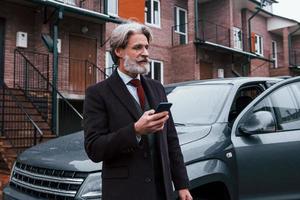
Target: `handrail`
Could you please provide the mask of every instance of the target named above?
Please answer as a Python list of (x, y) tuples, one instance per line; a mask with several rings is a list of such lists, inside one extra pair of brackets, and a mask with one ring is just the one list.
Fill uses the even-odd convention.
[(99, 67), (93, 63), (88, 60), (85, 60), (86, 62), (90, 64), (99, 71), (104, 74), (104, 76), (107, 78), (110, 76), (106, 74), (105, 71), (104, 71)]
[[(41, 136), (39, 141), (41, 142), (43, 138), (43, 134), (44, 135), (42, 130), (41, 130), (30, 116), (25, 110), (21, 103), (18, 101), (14, 94), (12, 94), (12, 93), (8, 88), (5, 82), (3, 86), (6, 90), (7, 90), (9, 94), (15, 102), (16, 104), (21, 110), (25, 115), (30, 122), (38, 132), (40, 135)], [(36, 141), (33, 142), (36, 143)]]
[(15, 51), (19, 51), (17, 52), (20, 53), (22, 57), (26, 60), (34, 70), (36, 72), (46, 81), (49, 86), (51, 86), (52, 89), (55, 90), (55, 91), (63, 100), (78, 116), (79, 117), (82, 119), (83, 119), (83, 117), (72, 105), (56, 88), (56, 87), (53, 86), (52, 83), (49, 82), (44, 76), (26, 57), (20, 50), (16, 49)]

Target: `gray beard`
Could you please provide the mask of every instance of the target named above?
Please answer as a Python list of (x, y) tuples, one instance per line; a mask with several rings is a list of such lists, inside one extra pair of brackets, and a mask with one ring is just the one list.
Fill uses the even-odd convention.
[(148, 74), (150, 70), (150, 65), (149, 63), (144, 66), (145, 67), (138, 65), (138, 63), (136, 61), (131, 59), (126, 55), (125, 57), (124, 66), (125, 70), (131, 73), (138, 74)]

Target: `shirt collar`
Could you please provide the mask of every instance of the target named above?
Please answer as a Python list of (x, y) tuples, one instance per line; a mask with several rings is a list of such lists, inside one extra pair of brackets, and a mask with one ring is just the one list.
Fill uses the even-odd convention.
[[(119, 68), (117, 68), (117, 71), (120, 77), (125, 84), (126, 86), (133, 78), (119, 70)], [(139, 79), (140, 81), (140, 74), (138, 74), (136, 78), (133, 79)]]

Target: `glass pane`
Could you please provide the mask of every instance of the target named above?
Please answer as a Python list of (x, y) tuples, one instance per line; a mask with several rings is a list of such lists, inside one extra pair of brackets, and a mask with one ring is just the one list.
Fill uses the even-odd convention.
[(171, 109), (174, 120), (174, 122), (178, 123), (189, 124), (210, 124), (216, 121), (221, 111), (229, 93), (232, 87), (231, 85), (223, 85), (219, 84), (211, 85), (202, 85), (198, 85), (188, 86), (180, 86), (175, 88), (168, 96), (168, 100), (174, 104)]
[(145, 9), (146, 15), (146, 19), (145, 19), (147, 23), (151, 23), (151, 0), (146, 0), (145, 3)]
[(155, 1), (153, 3), (154, 10), (153, 8), (153, 16), (154, 14), (153, 19), (153, 24), (159, 25), (159, 14), (158, 3), (159, 2)]
[(180, 34), (179, 38), (180, 36), (180, 44), (186, 44), (186, 35), (184, 35)]
[(116, 14), (114, 15), (118, 14), (117, 10), (118, 6), (118, 0), (109, 0), (108, 3), (108, 10), (109, 14)]
[[(298, 104), (297, 106), (297, 101), (293, 92), (296, 92), (289, 86), (285, 86), (273, 93), (271, 96), (272, 105), (274, 110), (275, 111), (278, 123), (278, 129), (281, 130), (285, 130), (300, 129), (300, 110)], [(299, 88), (299, 82), (297, 85), (298, 85)]]
[(183, 33), (186, 33), (186, 23), (185, 25), (186, 21), (185, 16), (185, 12), (181, 10), (179, 10), (179, 18), (180, 30), (179, 31)]
[(161, 81), (161, 63), (157, 62), (154, 62), (153, 71), (154, 69), (154, 77), (152, 77), (156, 80)]

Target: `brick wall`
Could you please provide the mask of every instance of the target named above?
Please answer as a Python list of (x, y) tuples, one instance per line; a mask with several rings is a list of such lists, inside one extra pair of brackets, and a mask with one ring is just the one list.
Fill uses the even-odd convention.
[(0, 200), (4, 197), (2, 196), (3, 194), (3, 190), (4, 186), (8, 183), (9, 179), (9, 175), (5, 173), (1, 173), (0, 171)]
[[(28, 48), (23, 49), (21, 50), (32, 51), (49, 54), (48, 50), (41, 39), (41, 33), (51, 34), (50, 22), (43, 24), (44, 15), (43, 12), (43, 7), (26, 7), (16, 4), (4, 2), (0, 2), (0, 17), (6, 19), (5, 32), (5, 63), (4, 76), (5, 81), (9, 86), (13, 86), (14, 56), (14, 50), (16, 47), (16, 35), (17, 31), (28, 32)], [(60, 21), (59, 26), (59, 37), (62, 41), (62, 53), (58, 56), (69, 57), (69, 35), (74, 34), (85, 37), (97, 39), (97, 59), (96, 63), (99, 67), (103, 67), (105, 64), (105, 60), (104, 47), (100, 47), (104, 41), (102, 37), (104, 29), (104, 25), (94, 23), (74, 18), (68, 17), (65, 13), (63, 20)], [(53, 60), (51, 52), (50, 54), (49, 64), (50, 76), (50, 81), (52, 76), (52, 62)], [(68, 73), (68, 67), (61, 67), (59, 73), (59, 74), (64, 75)], [(82, 26), (88, 26), (88, 32), (84, 34), (81, 31)], [(65, 77), (61, 77), (62, 80), (69, 80)], [(99, 74), (98, 80), (100, 80), (100, 72)], [(52, 14), (50, 10), (48, 14)]]

